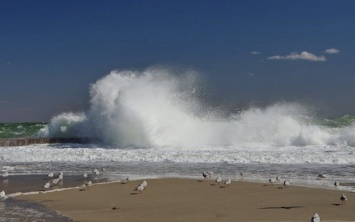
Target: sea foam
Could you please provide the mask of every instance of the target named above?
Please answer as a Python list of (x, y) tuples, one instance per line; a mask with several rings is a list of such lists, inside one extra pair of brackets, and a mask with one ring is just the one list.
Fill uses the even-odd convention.
[(156, 68), (143, 71), (113, 71), (90, 86), (90, 109), (83, 113), (64, 113), (52, 118), (49, 124), (37, 134), (41, 137), (89, 137), (96, 138), (107, 144), (112, 144), (119, 147), (131, 146), (144, 147), (199, 147), (203, 146), (258, 147), (270, 146), (279, 147), (292, 146), (355, 145), (355, 126), (351, 125), (341, 128), (333, 128), (315, 124), (307, 108), (299, 104), (291, 103), (277, 103), (264, 108), (256, 107), (251, 107), (240, 112), (223, 115), (216, 109), (205, 104), (200, 100), (198, 74), (192, 72), (178, 73), (168, 70)]

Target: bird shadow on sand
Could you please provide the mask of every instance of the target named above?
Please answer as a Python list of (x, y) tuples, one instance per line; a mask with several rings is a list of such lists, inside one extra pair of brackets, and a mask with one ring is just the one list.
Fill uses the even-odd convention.
[(340, 206), (342, 205), (337, 203), (333, 203), (331, 205), (336, 206)]
[(133, 193), (130, 193), (130, 195), (137, 195), (139, 194), (135, 192), (131, 192)]
[(261, 209), (286, 209), (287, 210), (295, 208), (302, 208), (305, 206), (281, 206), (279, 207), (270, 207), (258, 208)]
[(217, 186), (217, 184), (210, 184), (210, 186)]

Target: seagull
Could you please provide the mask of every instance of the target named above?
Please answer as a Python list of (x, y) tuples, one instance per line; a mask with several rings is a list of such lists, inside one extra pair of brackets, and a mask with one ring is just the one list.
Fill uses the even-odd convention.
[(273, 185), (275, 181), (275, 179), (274, 178), (270, 178), (269, 181), (270, 184)]
[(51, 171), (47, 176), (51, 178), (54, 176), (54, 175)]
[(276, 179), (279, 183), (281, 181), (281, 177), (279, 176), (277, 176)]
[(137, 192), (141, 194), (143, 191), (145, 187), (146, 186), (143, 186), (142, 184), (138, 186), (135, 190), (139, 191)]
[(284, 182), (284, 184), (285, 188), (289, 187), (290, 183), (289, 180), (286, 179)]
[(343, 205), (344, 204), (345, 204), (347, 200), (347, 198), (344, 193), (343, 193), (340, 198), (340, 199)]
[(63, 180), (63, 174), (60, 174), (58, 178), (58, 181)]
[(53, 179), (52, 182), (53, 184), (57, 184), (60, 180), (60, 178), (55, 178), (57, 179)]
[(327, 175), (325, 174), (320, 174), (319, 173), (318, 178), (322, 179), (327, 178)]
[(312, 222), (320, 222), (320, 218), (318, 214), (316, 213), (312, 216), (311, 221)]
[(141, 184), (144, 188), (147, 187), (147, 182), (145, 181), (144, 180)]
[(103, 173), (107, 170), (105, 168), (101, 168), (102, 175), (103, 174), (105, 174)]
[(208, 178), (208, 173), (207, 172), (203, 172), (202, 174), (205, 180)]
[(335, 181), (334, 184), (335, 187), (338, 188), (340, 184), (339, 181)]
[(100, 171), (95, 168), (92, 172), (93, 172), (95, 176), (98, 176), (100, 173)]
[(212, 171), (208, 171), (210, 172), (207, 172), (209, 180), (210, 179), (212, 178), (214, 173)]
[(86, 180), (87, 177), (87, 173), (84, 173), (83, 176)]
[(48, 181), (44, 186), (45, 189), (48, 189), (50, 187), (50, 183)]
[(130, 179), (128, 175), (126, 179), (125, 180), (127, 184), (130, 180)]
[(86, 183), (86, 186), (90, 187), (92, 184), (92, 182), (90, 181)]
[(5, 197), (5, 191), (1, 191), (3, 192), (0, 192), (0, 199), (6, 198)]
[(7, 171), (3, 174), (2, 173), (2, 177), (5, 177), (3, 178), (8, 177), (8, 175), (9, 175)]
[(230, 185), (231, 183), (231, 179), (229, 177), (224, 184), (226, 185)]
[(243, 172), (240, 172), (241, 181), (242, 180), (244, 179), (244, 175)]
[(222, 182), (222, 179), (219, 175), (216, 180), (217, 184), (218, 183)]

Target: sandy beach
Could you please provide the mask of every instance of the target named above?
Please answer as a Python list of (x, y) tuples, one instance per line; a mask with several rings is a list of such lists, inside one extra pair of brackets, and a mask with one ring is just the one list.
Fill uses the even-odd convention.
[(124, 184), (118, 182), (68, 190), (30, 195), (22, 195), (15, 198), (19, 199), (38, 202), (48, 208), (57, 210), (76, 221), (86, 222), (93, 221), (146, 221), (150, 222), (157, 221), (192, 221), (196, 222), (231, 221), (310, 221), (313, 214), (318, 213), (323, 221), (355, 221), (354, 201), (355, 193), (344, 192), (349, 200), (342, 206), (340, 199), (342, 191), (291, 186), (287, 188), (280, 184), (275, 185), (237, 181), (232, 181), (231, 185), (218, 184), (214, 180), (180, 179), (166, 178), (164, 179), (149, 179), (147, 188), (140, 194), (134, 190), (143, 180), (134, 181)]

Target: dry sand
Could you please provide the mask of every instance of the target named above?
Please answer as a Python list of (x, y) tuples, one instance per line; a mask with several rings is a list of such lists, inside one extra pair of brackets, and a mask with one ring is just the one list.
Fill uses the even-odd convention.
[(56, 192), (19, 196), (18, 199), (36, 201), (49, 208), (58, 210), (76, 221), (146, 221), (150, 222), (183, 221), (203, 222), (226, 221), (310, 221), (312, 215), (317, 212), (320, 216), (322, 221), (355, 221), (355, 193), (345, 193), (349, 199), (345, 205), (341, 205), (340, 199), (341, 191), (299, 187), (293, 187), (285, 188), (279, 184), (272, 185), (256, 183), (233, 181), (231, 185), (227, 187), (223, 184), (218, 184), (211, 180), (207, 181), (192, 179), (150, 179), (146, 190), (140, 195), (134, 190), (142, 181), (132, 181), (126, 184), (116, 183), (97, 185), (83, 189), (75, 189)]

